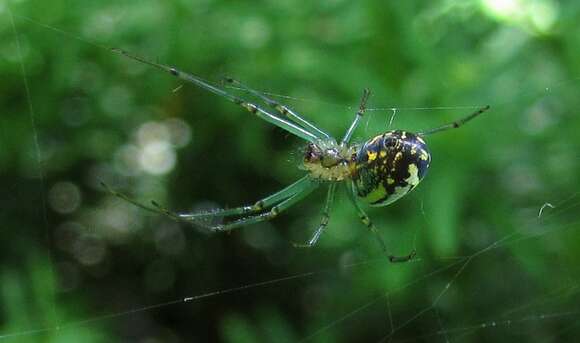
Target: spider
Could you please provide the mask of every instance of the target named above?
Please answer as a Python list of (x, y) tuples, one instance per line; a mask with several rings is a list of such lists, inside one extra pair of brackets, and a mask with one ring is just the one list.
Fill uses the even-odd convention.
[[(323, 184), (329, 184), (319, 226), (305, 244), (294, 244), (298, 247), (314, 247), (329, 224), (329, 213), (338, 183), (345, 185), (349, 198), (361, 221), (375, 236), (383, 251), (391, 262), (402, 262), (410, 260), (415, 256), (415, 250), (405, 256), (395, 256), (390, 253), (377, 228), (360, 205), (359, 201), (376, 207), (389, 205), (407, 194), (416, 187), (425, 176), (431, 162), (431, 155), (423, 138), (428, 135), (460, 127), (489, 109), (489, 105), (451, 123), (416, 133), (399, 130), (387, 131), (361, 144), (350, 144), (351, 138), (363, 118), (370, 93), (369, 89), (364, 90), (360, 105), (350, 126), (340, 141), (314, 125), (291, 109), (234, 79), (226, 77), (224, 81), (241, 89), (261, 100), (274, 111), (236, 96), (193, 75), (164, 64), (153, 62), (120, 49), (111, 50), (133, 60), (152, 66), (226, 99), (244, 108), (250, 113), (308, 142), (304, 154), (301, 169), (306, 170), (306, 175), (290, 185), (250, 205), (207, 212), (177, 213), (167, 210), (153, 200), (150, 207), (104, 185), (110, 193), (146, 210), (167, 216), (174, 220), (204, 226), (212, 231), (227, 231), (243, 226), (273, 219), (303, 199)], [(202, 225), (199, 221), (223, 217), (224, 223)]]

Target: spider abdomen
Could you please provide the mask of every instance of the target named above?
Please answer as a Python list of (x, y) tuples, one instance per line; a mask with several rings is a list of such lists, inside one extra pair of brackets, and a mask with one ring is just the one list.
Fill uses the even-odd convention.
[(355, 158), (355, 168), (351, 177), (358, 197), (372, 206), (385, 206), (399, 199), (414, 189), (425, 176), (431, 161), (431, 156), (423, 139), (415, 134), (399, 130), (391, 131), (375, 137), (365, 143), (358, 151)]

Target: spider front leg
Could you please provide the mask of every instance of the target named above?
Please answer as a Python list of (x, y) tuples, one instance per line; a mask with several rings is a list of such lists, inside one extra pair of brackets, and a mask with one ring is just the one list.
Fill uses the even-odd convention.
[(213, 226), (207, 226), (207, 228), (216, 231), (228, 231), (239, 227), (270, 220), (278, 216), (278, 215), (303, 199), (319, 186), (317, 183), (312, 182), (308, 187), (289, 197), (277, 204), (271, 207), (269, 211), (255, 215), (253, 215), (224, 224), (220, 224)]
[(354, 192), (352, 188), (347, 186), (347, 192), (352, 203), (356, 210), (359, 217), (361, 221), (374, 235), (381, 246), (383, 252), (387, 255), (390, 262), (395, 263), (401, 262), (405, 262), (409, 261), (415, 257), (417, 251), (413, 250), (406, 256), (396, 256), (389, 253), (387, 246), (385, 242), (381, 236), (379, 231), (369, 217), (360, 206), (357, 201)]
[(104, 182), (100, 182), (101, 186), (108, 192), (112, 195), (143, 209), (154, 213), (163, 215), (177, 221), (186, 221), (179, 217), (179, 214), (169, 211), (160, 206), (157, 202), (151, 200), (151, 205), (147, 205), (143, 203), (137, 201), (133, 199), (125, 194), (112, 189)]
[(102, 186), (110, 193), (119, 198), (145, 210), (166, 216), (176, 221), (192, 224), (196, 224), (213, 230), (216, 226), (206, 225), (200, 222), (200, 220), (214, 218), (249, 215), (256, 214), (264, 211), (300, 193), (313, 190), (318, 185), (307, 176), (305, 176), (292, 184), (277, 192), (256, 202), (252, 205), (242, 206), (230, 209), (219, 210), (206, 212), (188, 213), (179, 213), (173, 212), (164, 208), (154, 201), (151, 201), (151, 205), (143, 204), (120, 192), (113, 190), (109, 186), (102, 182)]
[(316, 135), (295, 124), (277, 116), (267, 111), (254, 103), (248, 102), (241, 98), (227, 92), (211, 84), (192, 74), (187, 73), (171, 66), (154, 62), (130, 53), (121, 49), (113, 48), (112, 51), (120, 54), (128, 58), (154, 67), (164, 71), (175, 77), (189, 82), (199, 87), (224, 98), (242, 107), (252, 114), (263, 120), (281, 128), (309, 142), (314, 142), (319, 139)]
[(314, 183), (308, 176), (304, 176), (304, 177), (281, 190), (271, 195), (257, 201), (252, 205), (242, 206), (230, 209), (224, 209), (207, 212), (202, 212), (187, 214), (179, 214), (178, 216), (183, 219), (193, 221), (200, 218), (239, 216), (256, 214), (265, 210), (296, 194), (313, 187)]
[(312, 236), (308, 242), (302, 244), (294, 243), (294, 246), (300, 248), (309, 248), (314, 246), (318, 241), (321, 235), (326, 228), (328, 224), (329, 220), (329, 212), (333, 202), (336, 186), (335, 182), (329, 186), (329, 187), (325, 204), (322, 215), (321, 221), (319, 226)]
[(330, 135), (320, 129), (286, 106), (281, 104), (275, 100), (269, 97), (264, 94), (249, 87), (239, 81), (232, 78), (226, 77), (225, 81), (231, 84), (235, 85), (249, 93), (259, 98), (263, 101), (269, 106), (273, 108), (278, 112), (294, 122), (300, 125), (305, 129), (319, 137), (319, 138), (326, 139), (330, 138)]

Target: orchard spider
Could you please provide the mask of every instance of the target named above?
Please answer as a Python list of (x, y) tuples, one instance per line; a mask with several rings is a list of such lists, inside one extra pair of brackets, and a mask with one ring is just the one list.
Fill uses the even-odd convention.
[[(327, 194), (320, 223), (311, 238), (305, 244), (295, 244), (300, 247), (311, 247), (315, 245), (329, 223), (329, 212), (334, 199), (336, 187), (339, 183), (345, 185), (350, 200), (363, 224), (373, 233), (391, 262), (401, 262), (410, 260), (415, 254), (414, 250), (409, 255), (400, 257), (389, 254), (386, 245), (375, 226), (359, 204), (358, 200), (373, 206), (386, 206), (396, 201), (414, 189), (425, 176), (431, 161), (431, 156), (423, 138), (428, 135), (459, 127), (491, 108), (486, 106), (458, 120), (442, 126), (417, 133), (398, 130), (389, 131), (368, 140), (362, 144), (351, 144), (350, 140), (364, 114), (370, 91), (365, 88), (359, 107), (351, 124), (342, 139), (338, 141), (327, 133), (314, 125), (292, 110), (267, 96), (231, 78), (224, 79), (227, 83), (236, 86), (261, 100), (275, 111), (270, 111), (257, 104), (246, 101), (193, 75), (164, 64), (152, 62), (119, 49), (112, 49), (117, 53), (136, 61), (158, 68), (178, 78), (192, 83), (201, 88), (218, 95), (244, 108), (252, 114), (308, 142), (303, 158), (302, 169), (306, 170), (307, 174), (289, 186), (250, 205), (208, 212), (188, 213), (177, 213), (169, 211), (152, 200), (152, 206), (145, 205), (105, 186), (112, 194), (147, 210), (162, 214), (178, 221), (203, 226), (213, 231), (226, 231), (242, 226), (272, 219), (303, 199), (321, 185), (328, 184)], [(202, 221), (212, 218), (224, 218), (226, 222), (218, 224), (202, 224)]]

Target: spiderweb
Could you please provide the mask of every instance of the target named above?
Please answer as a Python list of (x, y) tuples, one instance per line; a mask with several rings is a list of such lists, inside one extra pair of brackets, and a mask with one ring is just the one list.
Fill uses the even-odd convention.
[[(56, 13), (41, 13), (16, 4), (2, 7), (2, 63), (5, 76), (1, 145), (6, 189), (2, 213), (4, 242), (0, 323), (0, 340), (11, 341), (128, 341), (296, 341), (301, 342), (340, 341), (412, 342), (423, 341), (569, 341), (578, 334), (578, 215), (576, 128), (578, 77), (556, 63), (537, 64), (546, 58), (543, 50), (520, 64), (509, 64), (510, 78), (491, 68), (475, 85), (469, 64), (482, 61), (457, 62), (457, 76), (467, 84), (464, 93), (450, 86), (440, 106), (419, 107), (432, 84), (411, 73), (399, 91), (377, 86), (367, 118), (358, 138), (365, 139), (390, 127), (416, 129), (432, 127), (489, 102), (494, 111), (461, 130), (429, 140), (435, 162), (455, 164), (450, 168), (434, 166), (416, 194), (386, 210), (369, 213), (380, 227), (392, 228), (384, 236), (402, 254), (415, 247), (419, 257), (407, 264), (389, 265), (346, 204), (338, 203), (331, 215), (331, 229), (314, 251), (293, 250), (288, 242), (305, 240), (319, 218), (316, 195), (276, 222), (247, 227), (229, 235), (210, 236), (141, 211), (103, 192), (98, 183), (102, 179), (143, 199), (152, 199), (189, 210), (212, 208), (223, 199), (235, 205), (251, 201), (292, 180), (299, 153), (280, 131), (264, 129), (257, 120), (238, 122), (241, 115), (218, 98), (205, 103), (201, 92), (148, 68), (120, 59), (107, 49), (117, 45), (162, 56), (164, 52), (122, 40), (123, 33), (157, 10), (168, 10), (150, 3), (129, 14), (120, 6), (75, 5), (70, 9), (90, 14), (76, 26), (63, 28)], [(311, 117), (323, 127), (340, 131), (352, 117), (358, 93), (347, 94), (348, 101), (322, 101), (346, 90), (336, 85), (330, 96), (310, 93), (317, 84), (290, 92), (267, 92), (304, 113), (338, 113)], [(240, 24), (242, 40), (229, 43), (242, 50), (268, 41), (258, 17), (239, 23), (235, 20), (251, 9), (238, 8), (222, 18), (233, 27)], [(147, 24), (144, 44), (167, 47), (166, 37), (177, 37), (171, 44), (182, 45), (183, 35), (156, 16), (160, 22)], [(287, 89), (281, 84), (267, 84), (261, 75), (252, 76), (251, 63), (245, 58), (232, 66), (238, 78), (252, 80), (263, 89)], [(500, 53), (508, 60), (509, 51), (496, 51), (519, 36), (506, 27), (479, 52)], [(194, 66), (212, 58), (185, 50), (176, 65)], [(296, 50), (288, 70), (310, 62)], [(218, 48), (211, 38), (196, 37), (208, 47), (208, 55)], [(256, 168), (231, 170), (245, 161), (251, 158)], [(261, 156), (270, 150), (254, 145), (272, 142), (269, 158)], [(441, 14), (425, 10), (426, 22)], [(345, 70), (335, 84), (340, 85), (352, 70)], [(361, 69), (361, 80), (376, 80)], [(205, 37), (220, 33), (201, 28)], [(468, 99), (463, 105), (452, 99)], [(540, 65), (543, 73), (531, 72)]]

